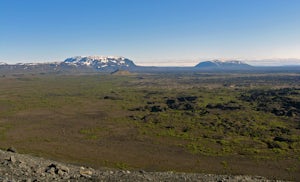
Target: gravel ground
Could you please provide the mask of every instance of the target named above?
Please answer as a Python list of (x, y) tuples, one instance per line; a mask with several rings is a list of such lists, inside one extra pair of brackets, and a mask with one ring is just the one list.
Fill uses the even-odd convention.
[(221, 182), (230, 181), (234, 182), (253, 181), (275, 181), (273, 180), (269, 180), (263, 177), (257, 176), (244, 176), (222, 175), (209, 174), (191, 173), (158, 172), (147, 172), (142, 170), (138, 171), (121, 170), (111, 169), (104, 169), (96, 170), (88, 167), (78, 166), (63, 163), (26, 155), (16, 153), (15, 149), (8, 149), (11, 151), (4, 151), (0, 150), (0, 181), (6, 182), (10, 181), (13, 182), (22, 181), (26, 182), (41, 181), (142, 181), (193, 181), (214, 181)]

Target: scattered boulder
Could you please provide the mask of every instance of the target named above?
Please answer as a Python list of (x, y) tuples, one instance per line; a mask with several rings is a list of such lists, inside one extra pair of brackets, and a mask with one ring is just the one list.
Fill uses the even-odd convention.
[(273, 140), (276, 141), (283, 142), (292, 143), (293, 141), (293, 140), (286, 138), (278, 136), (276, 136), (276, 138), (275, 136)]
[(273, 110), (271, 112), (277, 116), (284, 116), (286, 114), (284, 110), (273, 108)]
[[(87, 167), (81, 167), (69, 164), (65, 164), (32, 156), (20, 154), (13, 154), (13, 153), (0, 150), (0, 171), (0, 181), (25, 181), (23, 182), (40, 181), (219, 181), (225, 179), (225, 181), (267, 181), (266, 178), (254, 176), (244, 176), (222, 175), (215, 175), (195, 173), (157, 172), (148, 172), (141, 170), (137, 171), (106, 169), (97, 170)], [(12, 164), (13, 160), (18, 165)]]
[(146, 115), (140, 119), (142, 120), (142, 121), (146, 123), (149, 122), (156, 124), (160, 122), (160, 121), (157, 115), (151, 114), (147, 115)]
[(104, 96), (103, 99), (112, 100), (123, 100), (123, 98), (119, 96), (113, 95), (106, 95), (108, 96)]
[(16, 160), (14, 156), (10, 156), (9, 161), (14, 164), (15, 162), (16, 164)]
[(186, 126), (182, 128), (182, 132), (186, 132), (185, 133), (191, 130), (191, 128)]
[(290, 110), (285, 114), (289, 117), (296, 117), (299, 113), (300, 115), (300, 111), (297, 111), (296, 109), (292, 109)]
[(180, 102), (186, 102), (186, 101), (190, 102), (194, 101), (199, 97), (195, 96), (186, 96), (182, 97), (178, 97), (177, 100)]
[(161, 112), (165, 110), (165, 109), (158, 105), (153, 105), (155, 106), (150, 107), (150, 112)]
[(57, 174), (58, 175), (62, 176), (69, 173), (69, 169), (65, 166), (54, 164), (53, 163), (51, 164), (46, 168), (45, 172), (53, 175)]
[(134, 115), (130, 115), (129, 118), (133, 120), (140, 120), (140, 118), (139, 117)]
[(205, 109), (200, 109), (199, 115), (203, 116), (204, 115), (208, 114), (210, 112)]
[(80, 172), (79, 170), (80, 175), (84, 177), (91, 178), (93, 174), (92, 170), (82, 167), (80, 167)]
[(167, 106), (171, 109), (175, 109), (178, 108), (177, 103), (176, 105), (176, 100), (172, 99), (167, 99), (166, 102)]
[(9, 147), (7, 150), (8, 152), (17, 153), (17, 150), (13, 147)]
[(145, 107), (137, 107), (129, 109), (129, 111), (145, 111)]
[(168, 125), (164, 127), (167, 129), (174, 129), (175, 127), (171, 125)]

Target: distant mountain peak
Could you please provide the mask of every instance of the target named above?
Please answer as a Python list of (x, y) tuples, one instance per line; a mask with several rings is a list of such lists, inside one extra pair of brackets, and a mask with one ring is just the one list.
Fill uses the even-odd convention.
[(207, 61), (201, 62), (194, 67), (198, 68), (213, 69), (241, 69), (250, 68), (253, 67), (244, 62), (237, 60), (229, 60), (225, 61), (217, 60), (213, 60), (211, 61)]
[(78, 67), (81, 66), (91, 67), (95, 69), (106, 69), (104, 70), (113, 69), (111, 70), (120, 69), (124, 69), (137, 66), (132, 61), (124, 57), (118, 56), (74, 56), (76, 57), (67, 58), (63, 63), (74, 66)]
[(224, 64), (228, 63), (235, 64), (247, 64), (243, 62), (238, 60), (227, 60), (221, 61), (223, 60), (216, 60), (218, 59), (210, 61), (212, 62)]
[(120, 56), (103, 56), (96, 55), (92, 56), (75, 56), (70, 58), (77, 59), (85, 59), (83, 58), (94, 60), (111, 60), (109, 59), (114, 60), (112, 59), (119, 60), (124, 60), (127, 58)]

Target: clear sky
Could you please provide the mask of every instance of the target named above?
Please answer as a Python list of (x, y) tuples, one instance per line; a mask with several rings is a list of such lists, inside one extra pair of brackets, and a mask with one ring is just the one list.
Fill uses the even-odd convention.
[[(29, 62), (62, 61), (66, 58), (79, 55), (110, 55), (123, 56), (131, 59), (139, 65), (194, 65), (202, 60), (215, 59), (242, 59), (249, 60), (282, 58), (300, 58), (300, 0), (0, 0), (0, 62), (14, 63), (21, 62)], [(255, 64), (265, 64), (256, 60)]]

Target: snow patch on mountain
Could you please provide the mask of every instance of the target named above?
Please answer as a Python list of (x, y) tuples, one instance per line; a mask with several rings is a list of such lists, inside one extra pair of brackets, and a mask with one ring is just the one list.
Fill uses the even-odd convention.
[(130, 60), (124, 57), (112, 56), (77, 56), (69, 58), (68, 58), (63, 62), (68, 65), (72, 65), (77, 67), (79, 66), (83, 66), (92, 67), (96, 69), (100, 69), (104, 68), (113, 67), (123, 68), (135, 66), (135, 64)]
[(8, 64), (4, 62), (0, 62), (0, 65), (8, 65)]
[(247, 64), (243, 62), (242, 61), (234, 60), (223, 61), (219, 60), (212, 60), (214, 61), (210, 61), (212, 62), (220, 64)]

